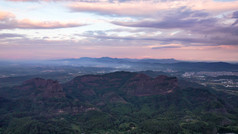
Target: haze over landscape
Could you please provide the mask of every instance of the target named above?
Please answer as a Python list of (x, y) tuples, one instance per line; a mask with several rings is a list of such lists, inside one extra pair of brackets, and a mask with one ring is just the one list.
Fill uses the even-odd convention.
[(238, 134), (238, 0), (0, 0), (0, 134)]

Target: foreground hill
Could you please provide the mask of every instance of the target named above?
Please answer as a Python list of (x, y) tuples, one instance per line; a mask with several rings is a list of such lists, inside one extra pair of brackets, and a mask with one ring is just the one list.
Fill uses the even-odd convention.
[(150, 133), (209, 133), (238, 132), (238, 96), (221, 93), (203, 87), (199, 88), (180, 86), (179, 81), (176, 77), (170, 77), (162, 75), (153, 78), (141, 73), (121, 72), (99, 75), (89, 75), (79, 76), (64, 84), (60, 84), (56, 81), (37, 78), (26, 81), (21, 85), (10, 88), (4, 88), (0, 89), (0, 133), (13, 134), (23, 134), (27, 133), (37, 134), (80, 133)]

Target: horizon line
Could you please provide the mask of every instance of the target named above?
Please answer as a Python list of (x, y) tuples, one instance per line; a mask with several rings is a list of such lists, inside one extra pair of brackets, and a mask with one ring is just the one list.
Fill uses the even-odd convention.
[(103, 58), (120, 59), (128, 59), (141, 60), (145, 59), (158, 60), (174, 60), (180, 62), (217, 62), (234, 63), (238, 63), (238, 59), (237, 61), (232, 61), (226, 60), (228, 61), (220, 60), (188, 60), (172, 58), (153, 58), (149, 57), (145, 58), (137, 58), (121, 57), (111, 57), (107, 56), (97, 57), (90, 57), (85, 56), (81, 57), (74, 57), (70, 58), (72, 57), (66, 58), (57, 58), (41, 59), (0, 59), (0, 62), (31, 62), (44, 61), (61, 60), (75, 59), (90, 58), (94, 58), (99, 59)]

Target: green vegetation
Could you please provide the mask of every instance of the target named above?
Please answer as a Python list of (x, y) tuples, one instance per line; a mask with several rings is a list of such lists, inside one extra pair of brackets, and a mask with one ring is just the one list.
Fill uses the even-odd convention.
[[(100, 83), (100, 88), (95, 90), (101, 90), (96, 93), (82, 96), (83, 92), (77, 90), (76, 86), (63, 87), (66, 95), (62, 97), (53, 97), (47, 98), (38, 94), (35, 95), (34, 89), (27, 90), (23, 93), (13, 88), (8, 90), (0, 89), (0, 134), (84, 134), (132, 134), (156, 134), (160, 133), (165, 134), (196, 134), (231, 133), (238, 133), (238, 114), (237, 105), (238, 96), (230, 95), (203, 88), (187, 88), (183, 89), (179, 88), (175, 89), (172, 93), (153, 95), (135, 96), (127, 94), (118, 89), (116, 84), (103, 84), (101, 78), (97, 81), (93, 81), (93, 85)], [(117, 76), (117, 80), (122, 76), (121, 83), (126, 83), (125, 75)], [(116, 77), (112, 75), (107, 75), (111, 80)], [(88, 89), (91, 86), (84, 83)], [(134, 75), (126, 75), (126, 77), (130, 77)]]

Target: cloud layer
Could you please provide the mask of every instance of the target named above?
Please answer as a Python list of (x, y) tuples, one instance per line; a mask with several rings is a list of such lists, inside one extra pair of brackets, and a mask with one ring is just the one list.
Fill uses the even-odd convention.
[[(9, 7), (4, 7), (0, 13), (0, 57), (7, 58), (8, 54), (6, 51), (18, 54), (24, 58), (28, 46), (34, 53), (29, 53), (30, 56), (36, 54), (40, 57), (45, 57), (44, 54), (51, 58), (50, 53), (61, 55), (62, 54), (67, 57), (88, 56), (100, 56), (123, 57), (144, 58), (143, 57), (188, 59), (207, 60), (234, 60), (238, 59), (238, 1), (193, 0), (98, 0), (5, 0), (0, 3)], [(39, 16), (39, 21), (34, 17), (35, 13)], [(91, 25), (85, 25), (77, 22), (85, 22)], [(12, 9), (19, 6), (19, 8), (15, 10)], [(17, 45), (18, 50), (14, 50)], [(21, 8), (31, 6), (25, 9)], [(26, 13), (27, 18), (23, 15)], [(18, 19), (20, 18), (26, 18), (28, 19)], [(54, 50), (54, 47), (58, 48)]]
[(138, 16), (150, 16), (159, 15), (163, 13), (164, 13), (164, 11), (178, 8), (183, 7), (187, 7), (192, 9), (193, 10), (205, 10), (209, 12), (221, 12), (233, 10), (237, 10), (238, 8), (238, 1), (228, 2), (221, 2), (210, 0), (183, 0), (185, 1), (177, 0), (165, 0), (167, 1), (162, 0), (156, 1), (149, 0), (147, 1), (130, 1), (122, 2), (118, 1), (108, 2), (101, 1), (91, 2), (75, 2), (71, 4), (69, 4), (69, 8), (73, 11), (78, 12), (89, 12), (97, 14), (111, 15)]
[[(177, 40), (177, 43), (187, 43), (185, 42), (181, 42), (181, 37), (190, 44), (195, 43), (199, 43), (205, 45), (238, 45), (238, 31), (237, 20), (233, 22), (236, 17), (237, 11), (233, 12), (231, 17), (225, 18), (221, 18), (215, 17), (208, 13), (203, 11), (197, 10), (193, 10), (182, 7), (184, 8), (179, 8), (175, 10), (170, 10), (167, 15), (159, 18), (160, 19), (155, 18), (148, 20), (141, 20), (129, 22), (127, 21), (115, 21), (111, 23), (113, 24), (128, 27), (143, 28), (147, 28), (151, 29), (154, 28), (158, 30), (176, 30), (180, 32), (173, 37), (168, 39), (168, 41), (172, 41)], [(227, 21), (231, 21), (228, 24)]]

